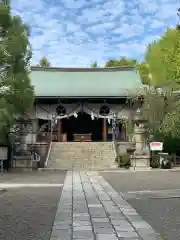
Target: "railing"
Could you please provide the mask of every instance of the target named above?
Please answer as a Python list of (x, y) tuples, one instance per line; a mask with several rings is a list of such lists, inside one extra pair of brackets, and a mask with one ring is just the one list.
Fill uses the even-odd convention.
[[(40, 155), (35, 152), (33, 152), (31, 156), (32, 160), (31, 159), (32, 163), (32, 168), (39, 168), (39, 164), (41, 160), (41, 159)], [(35, 163), (35, 167), (34, 165)]]
[(51, 150), (52, 144), (52, 140), (49, 144), (49, 145), (46, 158), (45, 163), (45, 167), (47, 167), (48, 162)]
[(116, 160), (117, 154), (117, 148), (116, 141), (113, 141), (113, 149), (115, 158)]

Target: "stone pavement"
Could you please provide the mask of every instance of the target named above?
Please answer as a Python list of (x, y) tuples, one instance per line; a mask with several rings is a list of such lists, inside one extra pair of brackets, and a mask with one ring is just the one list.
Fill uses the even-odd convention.
[(68, 240), (73, 239), (80, 240), (116, 240), (120, 239), (143, 240), (149, 240), (162, 239), (159, 234), (155, 232), (151, 226), (141, 218), (139, 214), (111, 187), (109, 183), (105, 181), (103, 177), (94, 172), (89, 172), (68, 171), (64, 184), (63, 191), (59, 203), (56, 215), (51, 234), (50, 240)]

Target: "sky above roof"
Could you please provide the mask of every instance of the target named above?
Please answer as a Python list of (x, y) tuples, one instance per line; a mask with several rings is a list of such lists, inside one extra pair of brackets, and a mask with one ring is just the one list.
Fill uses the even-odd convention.
[(33, 50), (33, 56), (32, 63), (36, 65), (43, 56), (46, 56), (53, 66), (60, 67), (88, 67), (93, 61), (97, 61), (99, 65), (103, 66), (108, 59), (114, 59), (123, 56), (142, 60), (147, 44), (158, 38), (164, 32), (167, 27), (174, 27), (177, 22), (177, 8), (180, 7), (177, 0), (29, 0), (11, 0), (12, 13), (20, 15), (25, 22), (31, 27), (31, 35), (30, 40)]

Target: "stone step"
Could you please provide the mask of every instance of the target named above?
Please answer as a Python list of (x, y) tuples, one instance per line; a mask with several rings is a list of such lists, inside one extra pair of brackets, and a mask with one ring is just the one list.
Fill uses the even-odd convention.
[(115, 162), (115, 154), (113, 144), (112, 142), (74, 142), (72, 143), (53, 143), (52, 146), (49, 159), (48, 162), (48, 166), (46, 167), (57, 168), (63, 168), (70, 169), (73, 167), (71, 166), (76, 167), (81, 169), (88, 168), (97, 168), (104, 169), (111, 168)]

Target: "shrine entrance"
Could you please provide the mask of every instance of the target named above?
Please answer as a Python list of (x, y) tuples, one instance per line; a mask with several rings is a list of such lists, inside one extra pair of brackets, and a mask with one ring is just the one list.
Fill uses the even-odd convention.
[(79, 112), (77, 116), (70, 116), (72, 117), (62, 119), (62, 134), (66, 134), (67, 141), (102, 141), (103, 135), (102, 137), (103, 123), (103, 119), (101, 118), (97, 119), (97, 118), (92, 119), (90, 115), (84, 112)]

